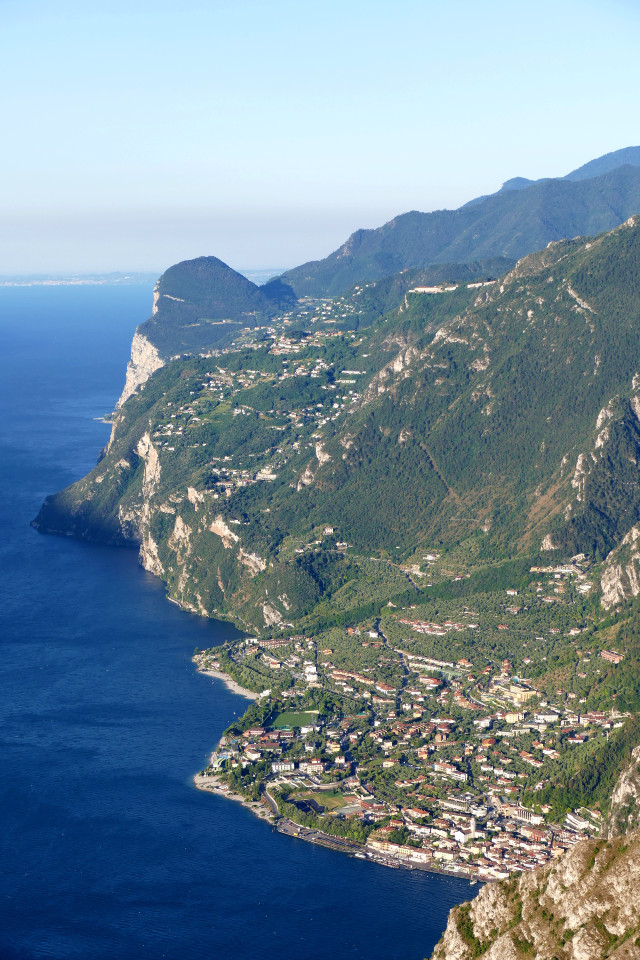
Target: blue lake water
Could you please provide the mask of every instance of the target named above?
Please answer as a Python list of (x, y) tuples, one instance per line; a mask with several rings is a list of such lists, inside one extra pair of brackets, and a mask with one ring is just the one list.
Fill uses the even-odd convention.
[(379, 867), (279, 835), (235, 803), (196, 791), (191, 783), (224, 729), (246, 702), (216, 681), (197, 675), (189, 658), (195, 646), (206, 647), (235, 634), (231, 626), (190, 616), (165, 600), (162, 583), (138, 567), (136, 552), (96, 547), (71, 540), (38, 535), (29, 525), (45, 495), (75, 480), (92, 467), (110, 429), (95, 419), (111, 411), (121, 388), (133, 329), (150, 311), (151, 286), (0, 288), (0, 960), (42, 958), (91, 960), (245, 958), (412, 960), (427, 956), (443, 930), (449, 908), (473, 892), (464, 880)]

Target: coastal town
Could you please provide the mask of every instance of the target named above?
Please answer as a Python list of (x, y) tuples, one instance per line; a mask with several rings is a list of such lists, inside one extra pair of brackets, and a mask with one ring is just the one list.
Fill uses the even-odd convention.
[[(334, 301), (301, 300), (290, 314), (242, 332), (234, 342), (195, 358), (175, 359), (176, 376), (167, 369), (149, 384), (149, 399), (132, 398), (132, 420), (144, 409), (145, 442), (135, 448), (145, 460), (142, 492), (157, 499), (157, 514), (148, 540), (151, 569), (166, 576), (172, 599), (194, 612), (226, 616), (232, 608), (243, 638), (194, 655), (200, 671), (226, 678), (253, 699), (244, 716), (228, 727), (196, 784), (240, 800), (282, 831), (390, 866), (445, 871), (485, 882), (549, 862), (583, 837), (599, 835), (608, 809), (591, 783), (583, 789), (584, 772), (618, 742), (633, 711), (638, 655), (599, 607), (600, 560), (584, 553), (560, 552), (539, 539), (524, 555), (487, 548), (483, 541), (493, 521), (471, 501), (468, 511), (449, 482), (441, 457), (399, 420), (393, 429), (366, 413), (372, 397), (383, 397), (396, 374), (400, 391), (408, 354), (407, 341), (358, 323), (356, 301), (373, 293), (367, 284)], [(418, 460), (426, 472), (405, 501), (406, 513), (399, 524), (393, 483), (387, 484), (383, 510), (370, 499), (371, 483), (357, 481), (363, 464), (375, 463), (382, 437), (387, 439), (396, 475), (410, 477)], [(454, 541), (425, 531), (420, 515), (423, 482), (441, 484), (467, 526)], [(334, 503), (334, 476), (341, 471), (353, 481), (353, 496), (369, 506), (352, 514), (348, 500)], [(406, 321), (417, 297), (428, 300), (436, 311), (440, 286), (407, 291)], [(432, 405), (448, 405), (443, 377), (433, 379)], [(476, 284), (446, 291), (446, 298), (476, 296)], [(426, 362), (438, 374), (447, 364), (430, 349)], [(131, 464), (124, 444), (117, 471)], [(469, 369), (484, 370), (484, 359), (475, 357)], [(308, 491), (313, 511), (300, 507)]]
[[(509, 633), (511, 624), (491, 622), (491, 615), (460, 606), (456, 618), (428, 619), (390, 605), (389, 613), (372, 623), (332, 628), (319, 635), (250, 637), (193, 656), (200, 671), (254, 685), (253, 701), (243, 718), (226, 731), (196, 785), (241, 799), (284, 832), (389, 866), (450, 872), (484, 882), (540, 866), (561, 855), (581, 838), (599, 834), (604, 817), (595, 806), (557, 811), (545, 792), (553, 765), (571, 764), (574, 751), (595, 751), (623, 726), (627, 715), (614, 709), (593, 709), (581, 690), (596, 686), (596, 679), (615, 671), (625, 658), (614, 649), (582, 650), (584, 627), (548, 626), (546, 635), (517, 640), (522, 656), (490, 661), (481, 635)], [(581, 556), (568, 563), (530, 570), (533, 580), (524, 597), (516, 588), (502, 590), (492, 619), (517, 618), (535, 602), (543, 611), (588, 594), (591, 586)], [(574, 676), (551, 691), (542, 680), (523, 676), (522, 667), (544, 679), (542, 650), (559, 645), (561, 639), (571, 649)], [(451, 650), (459, 647), (468, 652), (452, 660)]]

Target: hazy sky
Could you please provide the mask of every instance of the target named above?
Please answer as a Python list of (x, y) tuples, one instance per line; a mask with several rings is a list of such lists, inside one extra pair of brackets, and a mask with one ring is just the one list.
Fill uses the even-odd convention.
[(251, 0), (111, 1), (100, 10), (83, 0), (0, 0), (0, 78), (3, 135), (0, 153), (0, 273), (162, 270), (174, 261), (214, 253), (237, 268), (287, 266), (326, 255), (359, 226), (376, 226), (405, 210), (455, 207), (475, 196), (496, 190), (506, 178), (562, 175), (596, 156), (640, 141), (640, 5), (634, 0), (483, 0), (386, 0)]

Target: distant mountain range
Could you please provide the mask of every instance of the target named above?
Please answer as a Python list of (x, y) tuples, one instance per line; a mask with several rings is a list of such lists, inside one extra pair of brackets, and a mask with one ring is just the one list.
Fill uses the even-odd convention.
[(214, 257), (202, 257), (173, 265), (160, 278), (156, 286), (153, 316), (139, 327), (139, 334), (151, 343), (162, 359), (219, 348), (231, 344), (239, 329), (263, 325), (293, 306), (298, 298), (338, 296), (358, 285), (396, 275), (396, 287), (408, 288), (410, 281), (426, 283), (500, 276), (514, 266), (516, 260), (557, 240), (580, 235), (593, 235), (612, 228), (640, 210), (640, 147), (629, 147), (589, 162), (563, 178), (532, 181), (521, 178), (509, 179), (497, 193), (473, 200), (457, 210), (404, 213), (376, 230), (357, 230), (342, 247), (323, 260), (301, 265), (260, 286)]
[[(610, 172), (623, 165), (640, 166), (640, 147), (628, 147), (606, 154), (583, 165), (560, 179), (567, 181), (579, 181), (594, 178)], [(544, 178), (537, 180), (532, 180), (520, 177), (516, 177), (505, 182), (499, 192), (516, 189), (523, 189), (538, 183), (548, 182), (550, 178)]]
[(459, 263), (491, 257), (502, 257), (516, 260), (557, 240), (580, 235), (591, 235), (611, 229), (640, 209), (640, 147), (628, 147), (593, 160), (562, 178), (534, 181), (518, 178), (510, 180), (496, 193), (470, 202), (456, 210), (443, 210), (426, 213), (414, 211), (400, 215), (377, 229), (356, 231), (340, 248), (322, 260), (309, 262), (284, 273), (281, 278), (299, 296), (323, 297), (337, 295), (359, 282), (367, 282), (410, 268), (445, 262)]

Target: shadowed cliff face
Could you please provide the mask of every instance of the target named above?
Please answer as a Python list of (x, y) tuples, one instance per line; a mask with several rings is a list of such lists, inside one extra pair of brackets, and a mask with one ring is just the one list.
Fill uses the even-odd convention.
[(636, 960), (640, 955), (640, 830), (625, 837), (607, 841), (595, 840), (582, 841), (551, 866), (515, 877), (508, 881), (485, 886), (471, 903), (453, 909), (444, 935), (433, 954), (432, 960), (473, 960), (480, 956), (489, 960), (601, 960), (608, 958), (619, 960)]
[(139, 326), (133, 338), (125, 385), (115, 409), (120, 409), (126, 400), (158, 369), (171, 357), (203, 353), (229, 344), (242, 329), (252, 328), (296, 302), (290, 287), (279, 279), (260, 287), (215, 257), (203, 257), (179, 263), (169, 268), (157, 281), (154, 291), (151, 317)]

